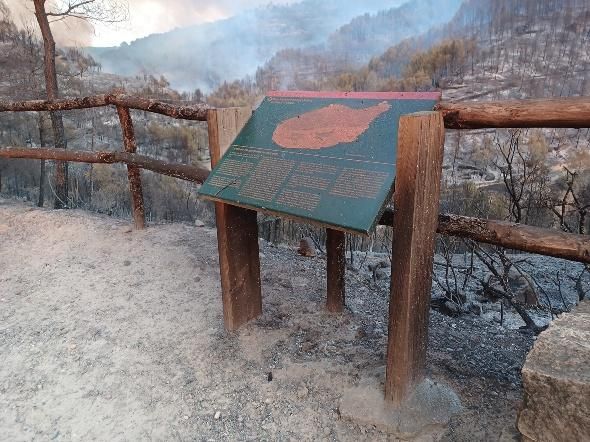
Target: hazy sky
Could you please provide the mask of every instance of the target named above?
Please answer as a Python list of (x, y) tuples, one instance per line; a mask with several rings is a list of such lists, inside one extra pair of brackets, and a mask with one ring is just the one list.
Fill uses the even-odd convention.
[[(112, 46), (154, 33), (163, 32), (182, 26), (225, 18), (233, 15), (242, 10), (270, 3), (270, 0), (127, 0), (130, 11), (130, 18), (129, 22), (106, 26), (98, 25), (92, 30), (75, 20), (70, 20), (66, 23), (54, 23), (54, 32), (59, 43), (69, 45)], [(32, 0), (4, 0), (11, 9), (15, 19), (20, 22), (30, 22), (34, 20)], [(273, 4), (295, 3), (295, 0), (272, 0)]]

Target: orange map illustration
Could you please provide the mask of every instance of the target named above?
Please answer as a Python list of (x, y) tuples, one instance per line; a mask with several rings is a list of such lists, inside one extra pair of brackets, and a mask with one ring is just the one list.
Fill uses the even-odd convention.
[(317, 150), (332, 147), (342, 143), (348, 143), (356, 141), (362, 134), (368, 130), (371, 123), (378, 117), (390, 109), (391, 105), (385, 101), (374, 106), (362, 109), (355, 109), (344, 105), (334, 104), (298, 116), (282, 122), (275, 130), (273, 136), (273, 141), (280, 146), (287, 149), (304, 149)]

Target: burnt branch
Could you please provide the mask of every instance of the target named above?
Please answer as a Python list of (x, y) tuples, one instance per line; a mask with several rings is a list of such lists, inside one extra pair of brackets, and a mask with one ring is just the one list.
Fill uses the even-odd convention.
[(93, 23), (100, 22), (110, 24), (123, 22), (128, 20), (129, 16), (129, 10), (127, 2), (122, 0), (91, 0), (65, 1), (58, 1), (51, 10), (47, 10), (46, 16), (51, 18), (51, 22), (59, 21), (68, 18), (73, 18)]

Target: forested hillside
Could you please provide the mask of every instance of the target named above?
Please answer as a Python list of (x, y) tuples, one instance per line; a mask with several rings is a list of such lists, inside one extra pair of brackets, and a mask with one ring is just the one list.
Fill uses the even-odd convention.
[(433, 2), (426, 0), (374, 0), (359, 2), (336, 0), (306, 0), (285, 5), (272, 5), (255, 9), (222, 21), (178, 29), (162, 34), (154, 35), (114, 48), (88, 48), (89, 52), (101, 62), (107, 71), (123, 75), (133, 75), (144, 72), (164, 74), (177, 89), (192, 90), (199, 88), (208, 91), (226, 80), (254, 74), (258, 66), (264, 63), (276, 53), (288, 49), (302, 49), (312, 56), (317, 53), (348, 66), (356, 66), (401, 39), (424, 32), (433, 26), (448, 21), (460, 5), (461, 0), (448, 0)]
[[(259, 68), (255, 79), (241, 80), (245, 89), (254, 90), (260, 94), (269, 89), (283, 87), (291, 89), (391, 90), (425, 90), (441, 88), (446, 92), (454, 87), (450, 83), (463, 83), (468, 80), (471, 92), (463, 91), (465, 100), (475, 93), (488, 92), (492, 97), (511, 96), (517, 98), (519, 94), (502, 92), (511, 89), (510, 83), (518, 84), (517, 90), (521, 97), (564, 96), (584, 93), (590, 81), (583, 75), (588, 70), (587, 34), (590, 6), (582, 0), (547, 0), (540, 2), (501, 0), (492, 1), (466, 0), (449, 23), (444, 26), (404, 40), (388, 48), (358, 69), (343, 68), (346, 57), (331, 57), (317, 52), (295, 49), (281, 51), (263, 66)], [(225, 83), (211, 96), (215, 99), (229, 87)]]

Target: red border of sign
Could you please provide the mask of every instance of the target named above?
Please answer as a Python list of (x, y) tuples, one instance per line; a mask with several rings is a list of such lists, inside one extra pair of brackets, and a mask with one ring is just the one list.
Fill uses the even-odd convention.
[(377, 99), (389, 100), (393, 99), (402, 100), (433, 100), (440, 101), (441, 97), (441, 92), (353, 92), (327, 92), (305, 91), (269, 91), (267, 97), (284, 98), (315, 98), (338, 99), (344, 98), (357, 99)]

